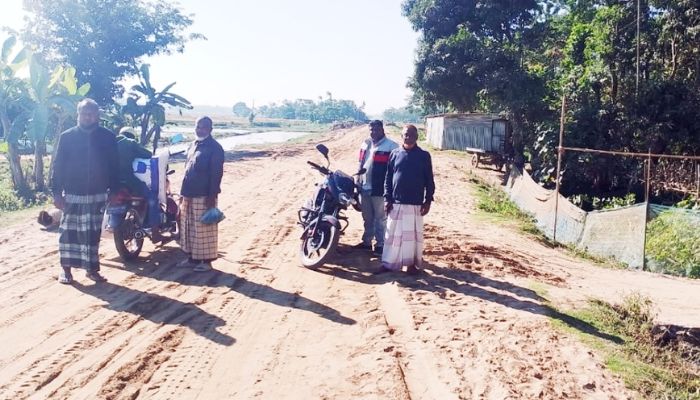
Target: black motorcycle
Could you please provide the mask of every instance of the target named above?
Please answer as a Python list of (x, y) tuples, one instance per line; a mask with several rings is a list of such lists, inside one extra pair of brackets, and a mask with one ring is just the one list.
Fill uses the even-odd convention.
[[(315, 268), (321, 266), (338, 245), (340, 235), (349, 225), (347, 217), (343, 213), (350, 205), (360, 212), (358, 188), (353, 178), (339, 170), (333, 171), (329, 170), (330, 162), (328, 157), (329, 149), (321, 143), (315, 147), (328, 160), (328, 165), (324, 167), (310, 161), (306, 162), (326, 177), (321, 183), (317, 184), (318, 189), (313, 197), (298, 212), (299, 222), (303, 229), (299, 254), (302, 265), (308, 268)], [(364, 167), (355, 175), (360, 175), (365, 172)]]

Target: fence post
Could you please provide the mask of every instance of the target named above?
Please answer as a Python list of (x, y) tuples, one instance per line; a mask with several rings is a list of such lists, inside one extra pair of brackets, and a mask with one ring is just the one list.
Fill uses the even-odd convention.
[(565, 92), (562, 96), (562, 104), (560, 120), (560, 125), (559, 144), (557, 148), (557, 161), (555, 198), (555, 202), (553, 234), (553, 241), (556, 242), (556, 238), (558, 217), (558, 208), (560, 184), (561, 162), (562, 156), (564, 151), (563, 144), (564, 126), (565, 122), (566, 102), (566, 97)]
[(646, 177), (645, 188), (645, 209), (644, 232), (643, 236), (642, 263), (642, 271), (646, 271), (646, 253), (647, 231), (647, 226), (649, 217), (650, 201), (650, 191), (651, 169), (651, 154), (649, 149), (649, 154), (646, 163), (645, 173)]

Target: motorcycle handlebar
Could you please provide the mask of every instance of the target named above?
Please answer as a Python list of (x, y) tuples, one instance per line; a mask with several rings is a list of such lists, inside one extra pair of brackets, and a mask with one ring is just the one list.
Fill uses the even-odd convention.
[(331, 174), (330, 173), (330, 171), (326, 168), (319, 165), (310, 161), (307, 161), (308, 164), (319, 171), (325, 175)]

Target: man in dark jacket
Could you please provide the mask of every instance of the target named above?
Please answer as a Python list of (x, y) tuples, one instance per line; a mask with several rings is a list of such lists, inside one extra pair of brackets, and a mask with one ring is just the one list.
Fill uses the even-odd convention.
[(113, 132), (99, 126), (99, 106), (93, 99), (84, 99), (77, 106), (78, 113), (77, 126), (62, 133), (59, 138), (53, 168), (51, 183), (55, 206), (64, 211), (59, 230), (59, 246), (60, 262), (63, 269), (59, 276), (59, 283), (70, 284), (73, 280), (70, 268), (77, 267), (86, 269), (88, 278), (98, 282), (107, 280), (99, 274), (99, 246), (104, 208), (109, 193), (114, 193), (118, 186), (118, 162), (116, 138)]
[(397, 143), (386, 137), (381, 120), (373, 120), (369, 125), (370, 137), (364, 141), (360, 148), (359, 169), (365, 168), (366, 172), (358, 178), (358, 183), (361, 187), (360, 196), (360, 201), (364, 223), (364, 232), (361, 243), (357, 244), (354, 248), (372, 249), (372, 240), (375, 240), (374, 253), (381, 257), (384, 244), (384, 235), (386, 224), (386, 218), (383, 195), (384, 189), (384, 180), (390, 153), (398, 147)]
[(417, 142), (418, 135), (417, 128), (413, 125), (406, 125), (403, 130), (403, 145), (392, 152), (388, 164), (385, 182), (385, 207), (388, 217), (384, 251), (382, 255), (382, 267), (378, 272), (398, 271), (404, 266), (408, 267), (407, 272), (413, 274), (418, 273), (422, 263), (423, 241), (423, 217), (429, 212), (435, 189), (431, 157), (429, 153), (418, 147)]
[[(136, 158), (149, 159), (152, 157), (152, 153), (144, 147), (137, 141), (132, 128), (128, 127), (123, 127), (120, 131), (117, 137), (117, 142), (119, 165), (119, 179), (120, 187), (125, 187), (132, 196), (139, 196), (145, 198), (148, 204), (148, 211), (146, 224), (150, 229), (151, 240), (156, 243), (163, 239), (158, 228), (160, 224), (160, 217), (161, 213), (158, 199), (157, 190), (149, 188), (147, 184), (136, 177), (134, 173), (133, 163)], [(152, 187), (157, 188), (157, 183), (152, 183)]]
[(135, 136), (130, 127), (123, 127), (120, 131), (117, 137), (117, 142), (119, 165), (119, 183), (128, 189), (131, 194), (135, 195), (146, 196), (148, 189), (146, 184), (135, 176), (133, 171), (133, 161), (137, 158), (151, 159), (152, 153), (136, 141)]
[(182, 267), (193, 267), (193, 271), (204, 272), (212, 269), (211, 262), (218, 257), (218, 224), (206, 224), (201, 221), (203, 214), (217, 205), (217, 198), (221, 190), (220, 186), (223, 174), (224, 151), (221, 145), (211, 136), (213, 121), (208, 117), (201, 117), (196, 122), (196, 133), (197, 139), (192, 143), (187, 151), (187, 158), (184, 177), (181, 190), (182, 201), (180, 209), (181, 217), (181, 230), (180, 243), (182, 250), (190, 256), (178, 265)]

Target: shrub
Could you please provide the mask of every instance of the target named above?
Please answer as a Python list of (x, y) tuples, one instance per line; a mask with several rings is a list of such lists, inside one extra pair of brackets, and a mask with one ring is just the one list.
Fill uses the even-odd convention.
[(0, 212), (15, 211), (24, 208), (24, 203), (21, 198), (17, 196), (15, 192), (8, 187), (4, 186), (0, 188)]
[(661, 213), (647, 225), (647, 234), (646, 253), (654, 270), (687, 277), (700, 278), (700, 218), (679, 210), (670, 210)]

